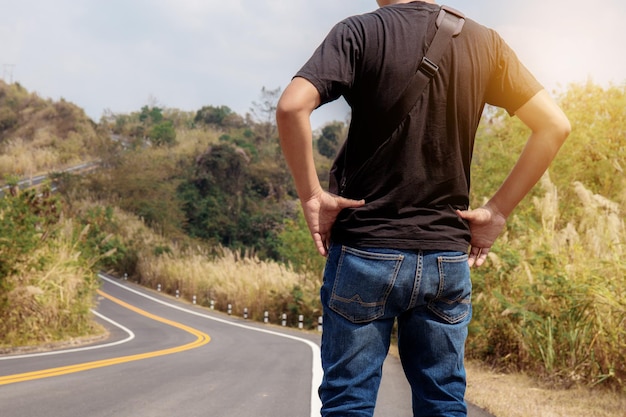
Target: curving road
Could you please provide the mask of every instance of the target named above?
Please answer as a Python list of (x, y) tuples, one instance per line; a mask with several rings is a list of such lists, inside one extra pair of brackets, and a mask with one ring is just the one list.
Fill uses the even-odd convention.
[[(110, 332), (109, 340), (97, 345), (62, 351), (25, 355), (0, 356), (0, 414), (4, 417), (124, 417), (220, 416), (227, 417), (278, 417), (319, 416), (319, 400), (316, 392), (321, 376), (319, 360), (319, 335), (300, 332), (236, 319), (198, 307), (185, 304), (158, 293), (104, 276), (97, 314)], [(390, 356), (385, 366), (376, 417), (410, 417), (410, 394), (398, 361)], [(471, 408), (469, 417), (488, 417), (480, 410)]]

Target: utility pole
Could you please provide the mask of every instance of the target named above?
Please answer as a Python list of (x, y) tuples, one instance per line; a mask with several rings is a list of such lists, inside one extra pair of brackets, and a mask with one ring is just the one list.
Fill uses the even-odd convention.
[(15, 64), (4, 64), (3, 67), (3, 78), (7, 84), (12, 84), (13, 82), (13, 70), (15, 66)]

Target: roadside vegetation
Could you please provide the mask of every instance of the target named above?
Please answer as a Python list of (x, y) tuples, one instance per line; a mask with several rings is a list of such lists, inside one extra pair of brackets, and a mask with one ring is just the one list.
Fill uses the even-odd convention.
[[(324, 261), (313, 249), (288, 171), (280, 155), (272, 116), (280, 90), (262, 89), (260, 99), (247, 115), (238, 115), (225, 106), (207, 106), (189, 113), (152, 104), (129, 114), (107, 114), (88, 132), (95, 132), (75, 161), (98, 154), (101, 168), (87, 175), (53, 174), (58, 193), (39, 196), (22, 190), (0, 201), (0, 347), (62, 339), (95, 330), (89, 320), (96, 270), (103, 270), (183, 297), (224, 311), (229, 303), (237, 316), (247, 307), (252, 319), (261, 320), (266, 309), (274, 316), (287, 312), (292, 325), (302, 313), (308, 327), (315, 327), (320, 310), (318, 295)], [(557, 97), (573, 124), (573, 132), (548, 173), (517, 209), (490, 254), (488, 265), (474, 271), (474, 315), (467, 347), (467, 357), (499, 371), (521, 372), (560, 388), (583, 387), (626, 394), (626, 229), (624, 223), (626, 200), (626, 86), (599, 87), (591, 82), (571, 85)], [(480, 206), (507, 174), (529, 133), (518, 120), (488, 108), (477, 136), (472, 183), (472, 206)], [(316, 159), (323, 184), (332, 160), (345, 136), (346, 124), (336, 121), (315, 132)], [(18, 112), (18, 122), (0, 122), (0, 144), (5, 152), (17, 143), (33, 145), (22, 150), (37, 155), (39, 142), (20, 137), (20, 125), (37, 111), (25, 108)], [(10, 168), (0, 160), (3, 175), (21, 176), (34, 169), (16, 162)], [(67, 129), (67, 136), (59, 134), (56, 143), (75, 138), (79, 129)], [(0, 95), (0, 116), (7, 113)], [(57, 169), (53, 162), (36, 169)], [(42, 205), (54, 207), (52, 214), (41, 209)], [(17, 92), (36, 101), (20, 87)]]
[(0, 347), (28, 345), (37, 342), (44, 342), (74, 338), (97, 332), (97, 328), (92, 321), (90, 314), (94, 292), (98, 285), (93, 268), (97, 259), (80, 252), (89, 231), (88, 226), (82, 227), (70, 219), (64, 218), (58, 199), (45, 190), (39, 197), (33, 189), (19, 194), (0, 199), (0, 336)]
[[(573, 131), (549, 172), (515, 212), (508, 224), (506, 232), (497, 242), (490, 256), (490, 262), (474, 274), (475, 300), (474, 319), (468, 349), (470, 357), (487, 361), (500, 369), (521, 370), (544, 378), (559, 386), (571, 386), (581, 383), (593, 386), (609, 386), (623, 390), (626, 386), (626, 233), (624, 221), (626, 204), (626, 86), (603, 89), (588, 82), (583, 85), (572, 85), (559, 99), (573, 126)], [(476, 151), (477, 158), (473, 180), (474, 205), (478, 205), (490, 194), (506, 172), (504, 168), (523, 145), (527, 133), (517, 119), (504, 119), (498, 112), (483, 124)]]

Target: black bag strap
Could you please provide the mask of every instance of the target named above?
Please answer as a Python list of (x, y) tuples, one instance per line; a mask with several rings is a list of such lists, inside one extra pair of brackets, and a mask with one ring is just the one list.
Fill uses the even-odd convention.
[[(386, 118), (373, 129), (375, 137), (386, 139), (395, 131), (416, 103), (419, 97), (428, 83), (437, 73), (439, 69), (438, 63), (452, 38), (458, 35), (461, 31), (465, 22), (464, 15), (455, 9), (442, 5), (436, 22), (437, 30), (426, 53), (418, 67), (416, 72), (402, 94), (400, 99), (392, 106)], [(336, 162), (330, 172), (329, 191), (342, 196), (346, 185), (345, 169), (347, 154), (347, 140), (341, 148), (336, 158)], [(341, 178), (336, 176), (341, 171)]]
[(438, 28), (425, 55), (420, 63), (416, 72), (405, 89), (401, 97), (391, 108), (385, 121), (381, 124), (377, 130), (380, 133), (378, 137), (385, 138), (389, 137), (397, 128), (414, 106), (426, 86), (433, 77), (438, 73), (439, 67), (438, 63), (446, 50), (452, 38), (461, 33), (465, 20), (463, 13), (442, 4), (436, 23)]

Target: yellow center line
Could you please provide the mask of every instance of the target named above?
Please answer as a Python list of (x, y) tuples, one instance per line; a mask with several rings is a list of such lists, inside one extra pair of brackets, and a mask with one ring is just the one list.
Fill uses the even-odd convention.
[(185, 331), (197, 337), (195, 341), (181, 346), (145, 353), (102, 360), (95, 361), (72, 365), (0, 377), (0, 385), (4, 385), (62, 375), (94, 369), (171, 354), (193, 349), (204, 345), (210, 342), (210, 336), (191, 327), (152, 314), (138, 308), (98, 290), (98, 294), (132, 311), (156, 321), (167, 324)]

